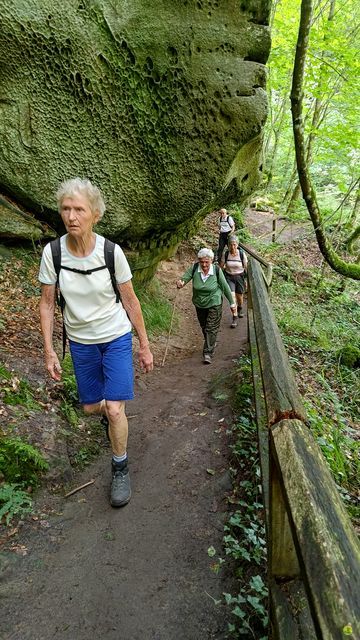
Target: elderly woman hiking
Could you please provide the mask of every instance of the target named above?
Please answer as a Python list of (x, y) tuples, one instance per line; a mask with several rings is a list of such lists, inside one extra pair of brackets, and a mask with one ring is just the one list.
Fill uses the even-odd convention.
[(54, 265), (53, 242), (45, 246), (40, 266), (39, 279), (42, 285), (40, 308), (40, 318), (45, 350), (45, 364), (50, 377), (57, 381), (61, 380), (61, 367), (53, 345), (54, 303), (57, 281), (63, 302), (63, 318), (71, 352), (80, 400), (87, 414), (103, 414), (108, 419), (109, 433), (112, 449), (112, 478), (110, 502), (115, 508), (124, 505), (130, 500), (131, 493), (127, 453), (128, 426), (125, 410), (125, 400), (133, 399), (132, 325), (139, 338), (139, 366), (146, 372), (153, 370), (153, 362), (140, 305), (134, 292), (131, 280), (132, 276), (128, 263), (120, 247), (112, 244), (114, 273), (113, 278), (105, 259), (107, 241), (93, 231), (93, 226), (103, 217), (105, 206), (100, 190), (87, 180), (75, 178), (61, 184), (57, 194), (59, 211), (67, 233), (58, 242), (60, 253), (60, 265), (58, 275)]
[[(246, 289), (246, 279), (248, 262), (246, 254), (238, 245), (238, 238), (232, 234), (228, 239), (229, 249), (224, 252), (220, 262), (220, 267), (224, 269), (225, 278), (229, 285), (232, 293), (233, 299), (237, 306), (238, 313), (238, 317), (241, 318), (244, 316), (243, 309), (243, 296)], [(237, 326), (237, 316), (234, 315), (231, 327), (234, 328)]]
[(177, 281), (176, 285), (180, 289), (191, 280), (193, 281), (193, 294), (192, 301), (195, 306), (198, 319), (200, 325), (204, 336), (203, 361), (206, 364), (211, 364), (222, 314), (222, 300), (223, 294), (227, 298), (234, 314), (236, 313), (236, 306), (232, 298), (231, 291), (222, 272), (217, 265), (213, 265), (214, 254), (212, 249), (202, 248), (197, 255), (199, 261), (187, 269), (182, 278)]

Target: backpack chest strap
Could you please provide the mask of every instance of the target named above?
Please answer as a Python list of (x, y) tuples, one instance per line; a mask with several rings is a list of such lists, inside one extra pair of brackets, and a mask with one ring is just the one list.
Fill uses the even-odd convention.
[(89, 270), (82, 270), (74, 268), (66, 267), (68, 266), (61, 265), (61, 269), (84, 275), (90, 275), (95, 272), (108, 268), (107, 265), (103, 265), (93, 269)]

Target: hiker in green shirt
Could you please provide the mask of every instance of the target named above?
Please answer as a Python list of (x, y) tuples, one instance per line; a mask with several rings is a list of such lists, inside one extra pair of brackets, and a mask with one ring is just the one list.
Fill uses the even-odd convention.
[(217, 334), (220, 326), (222, 311), (222, 299), (224, 294), (229, 302), (234, 317), (236, 317), (236, 306), (233, 299), (230, 288), (221, 269), (217, 265), (213, 265), (214, 254), (211, 249), (201, 248), (197, 255), (199, 261), (187, 269), (182, 278), (178, 280), (176, 284), (178, 289), (182, 288), (186, 284), (191, 280), (193, 281), (193, 294), (192, 299), (204, 337), (203, 358), (204, 364), (211, 364), (212, 358), (216, 343)]

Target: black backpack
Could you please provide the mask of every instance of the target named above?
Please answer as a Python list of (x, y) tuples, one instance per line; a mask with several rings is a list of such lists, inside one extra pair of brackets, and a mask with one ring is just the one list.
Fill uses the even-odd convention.
[[(193, 264), (191, 277), (193, 278), (196, 271), (199, 265), (199, 262), (197, 262)], [(217, 264), (215, 264), (215, 270), (217, 278), (218, 284), (219, 282), (219, 265)]]
[[(230, 216), (228, 215), (227, 215), (226, 221), (229, 225), (229, 220)], [(221, 216), (220, 217), (219, 219), (219, 223), (220, 225), (223, 220)]]
[[(60, 238), (57, 238), (50, 242), (54, 268), (56, 273), (56, 301), (60, 308), (63, 315), (65, 304), (65, 300), (61, 293), (59, 285), (59, 278), (60, 270), (63, 269), (84, 275), (90, 275), (94, 272), (108, 268), (111, 281), (116, 298), (116, 303), (119, 303), (120, 299), (120, 295), (117, 286), (115, 275), (115, 263), (114, 259), (115, 243), (105, 238), (104, 245), (104, 255), (105, 265), (89, 270), (83, 270), (67, 267), (61, 264), (61, 245)], [(63, 322), (63, 357), (64, 359), (66, 344), (66, 330)]]
[[(239, 249), (240, 258), (242, 262), (243, 264), (244, 262), (244, 253), (243, 249), (239, 246), (237, 246), (238, 251)], [(229, 254), (229, 250), (227, 250), (224, 255), (225, 261), (226, 264), (227, 260)]]

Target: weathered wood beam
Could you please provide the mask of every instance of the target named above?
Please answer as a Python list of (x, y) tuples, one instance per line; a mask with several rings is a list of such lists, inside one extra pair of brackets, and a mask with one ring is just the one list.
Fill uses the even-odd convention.
[(319, 448), (308, 428), (298, 420), (284, 420), (272, 427), (270, 435), (272, 452), (279, 472), (296, 544), (301, 560), (302, 574), (318, 636), (323, 640), (343, 640), (344, 636), (343, 630), (346, 625), (352, 625), (352, 638), (360, 638), (360, 545), (330, 472)]
[(270, 578), (281, 578), (286, 580), (300, 576), (300, 570), (297, 552), (295, 547), (292, 528), (289, 519), (288, 510), (283, 492), (282, 479), (282, 474), (280, 469), (278, 469), (271, 455), (270, 458), (270, 527), (268, 539), (269, 560), (268, 561), (268, 570)]
[(260, 266), (252, 259), (249, 265), (249, 281), (255, 323), (257, 345), (262, 374), (269, 426), (282, 419), (295, 418), (306, 421), (306, 413), (302, 402), (275, 319)]
[(274, 580), (270, 580), (270, 603), (272, 626), (272, 637), (277, 640), (317, 640), (318, 638), (313, 623), (304, 586), (301, 580), (294, 580), (283, 584), (279, 584)]

